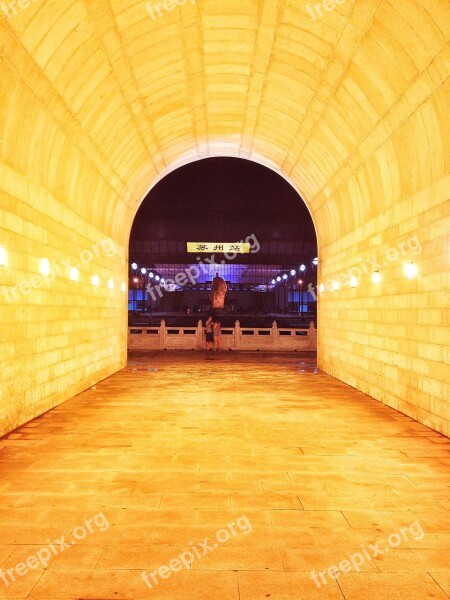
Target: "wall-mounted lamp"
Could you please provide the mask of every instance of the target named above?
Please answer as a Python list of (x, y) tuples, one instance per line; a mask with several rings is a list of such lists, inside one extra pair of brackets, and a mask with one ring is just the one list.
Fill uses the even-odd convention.
[(94, 276), (93, 274), (91, 281), (93, 286), (99, 286), (100, 280), (99, 281), (99, 276), (95, 274)]
[(303, 272), (306, 270), (306, 267), (303, 263), (302, 265), (300, 265), (299, 269), (302, 273)]
[(109, 289), (114, 289), (115, 285), (114, 287), (114, 280), (112, 279), (110, 279), (107, 284)]
[(404, 266), (404, 272), (406, 276), (408, 279), (412, 279), (416, 276), (418, 271), (417, 266), (416, 264), (411, 262), (412, 263), (406, 263)]
[(44, 276), (48, 276), (50, 272), (50, 264), (48, 259), (46, 258), (42, 258), (40, 262), (40, 273)]
[(79, 272), (77, 268), (76, 267), (72, 267), (70, 271), (70, 280), (77, 282), (79, 279)]
[(139, 267), (138, 266), (136, 263), (132, 263), (131, 266), (132, 269), (135, 270)]
[(122, 292), (126, 292), (126, 289), (127, 287), (125, 282), (122, 282), (121, 286), (121, 290)]
[(375, 284), (380, 284), (381, 282), (381, 275), (379, 271), (376, 271), (372, 273), (372, 282)]
[(319, 260), (317, 256), (316, 258), (314, 258), (312, 262), (314, 266), (317, 266), (319, 262)]
[(358, 282), (356, 276), (351, 276), (350, 280), (350, 284), (351, 288), (355, 288), (356, 287)]
[(8, 262), (7, 252), (5, 247), (1, 246), (0, 247), (0, 266), (6, 266)]
[(335, 281), (333, 281), (332, 287), (333, 291), (338, 291), (339, 289), (339, 282)]

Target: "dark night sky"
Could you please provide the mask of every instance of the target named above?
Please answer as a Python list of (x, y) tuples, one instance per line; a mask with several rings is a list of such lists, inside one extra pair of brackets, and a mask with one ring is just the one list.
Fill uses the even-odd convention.
[[(315, 233), (309, 211), (297, 193), (282, 177), (270, 170), (250, 161), (231, 158), (209, 158), (182, 167), (167, 176), (154, 187), (142, 204), (137, 214), (132, 234), (142, 231), (144, 220), (154, 236), (191, 241), (193, 224), (198, 224), (211, 241), (233, 241), (253, 232), (258, 227), (269, 233), (271, 239), (288, 239), (294, 241), (315, 241)], [(157, 233), (151, 225), (158, 224)]]

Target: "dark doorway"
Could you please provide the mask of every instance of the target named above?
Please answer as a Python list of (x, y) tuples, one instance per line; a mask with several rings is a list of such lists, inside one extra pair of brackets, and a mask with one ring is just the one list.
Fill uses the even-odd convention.
[[(155, 186), (144, 200), (136, 216), (130, 236), (130, 285), (129, 308), (131, 315), (144, 313), (154, 322), (161, 318), (194, 322), (209, 311), (208, 289), (216, 272), (227, 281), (228, 291), (224, 317), (231, 321), (237, 317), (257, 319), (260, 324), (271, 322), (275, 315), (291, 322), (316, 320), (317, 239), (314, 226), (307, 207), (296, 191), (280, 176), (267, 168), (247, 160), (231, 158), (210, 158), (184, 166), (171, 173)], [(235, 254), (224, 251), (223, 243), (245, 242), (249, 244), (249, 253)], [(188, 249), (189, 243), (215, 243), (207, 252)], [(192, 276), (180, 286), (176, 276), (190, 269)]]

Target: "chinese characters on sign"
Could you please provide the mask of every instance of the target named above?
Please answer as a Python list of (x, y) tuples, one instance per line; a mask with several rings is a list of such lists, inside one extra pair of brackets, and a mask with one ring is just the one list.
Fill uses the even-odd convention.
[(250, 244), (246, 242), (228, 243), (215, 243), (193, 242), (187, 242), (187, 252), (192, 253), (212, 253), (216, 252), (225, 253), (232, 253), (243, 254), (250, 253)]

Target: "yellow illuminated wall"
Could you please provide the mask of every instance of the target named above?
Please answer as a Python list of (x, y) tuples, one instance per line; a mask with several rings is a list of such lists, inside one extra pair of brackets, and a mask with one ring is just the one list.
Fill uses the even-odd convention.
[[(139, 205), (148, 189), (177, 166), (209, 156), (234, 156), (257, 161), (284, 175), (302, 195), (315, 219), (320, 251), (320, 279), (326, 289), (319, 297), (319, 365), (324, 370), (422, 422), (448, 434), (449, 402), (444, 384), (448, 354), (447, 300), (448, 280), (448, 114), (448, 0), (351, 0), (304, 3), (297, 0), (208, 0), (156, 3), (133, 0), (37, 0), (0, 13), (0, 245), (6, 249), (7, 265), (0, 266), (1, 354), (0, 433), (11, 429), (124, 366), (126, 358), (126, 295), (120, 287), (125, 278), (129, 231)], [(51, 273), (38, 288), (41, 258), (49, 258)], [(403, 272), (403, 262), (415, 262), (419, 275), (408, 281)], [(357, 266), (362, 270), (355, 289), (345, 283)], [(373, 265), (380, 265), (381, 284), (371, 283)], [(70, 268), (79, 264), (79, 281), (70, 280)], [(99, 286), (92, 285), (91, 276), (99, 275)], [(342, 285), (333, 292), (335, 279)]]

